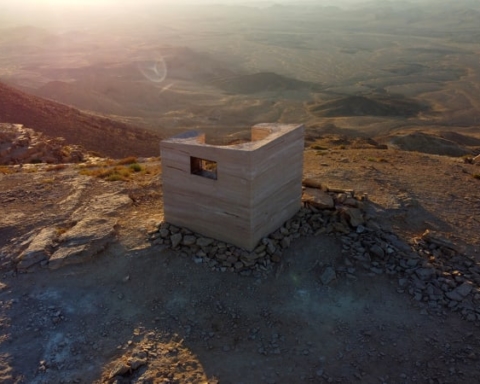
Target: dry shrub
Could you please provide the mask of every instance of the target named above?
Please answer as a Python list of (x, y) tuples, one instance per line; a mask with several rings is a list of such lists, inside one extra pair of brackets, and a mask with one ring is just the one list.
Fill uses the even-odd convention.
[(105, 178), (106, 181), (124, 181), (125, 179), (126, 178), (119, 174), (114, 172), (115, 173), (111, 173), (108, 177)]
[(375, 157), (370, 157), (366, 159), (368, 160), (366, 161), (375, 162), (384, 163), (388, 163), (388, 160), (384, 158), (380, 157), (374, 158)]
[(15, 171), (12, 167), (4, 166), (0, 166), (0, 174), (11, 174), (15, 172)]
[(128, 180), (130, 176), (133, 171), (130, 167), (122, 166), (116, 166), (114, 167), (104, 167), (93, 169), (89, 168), (85, 168), (80, 170), (80, 174), (88, 176), (101, 178), (110, 181)]
[(130, 156), (123, 159), (117, 161), (116, 164), (119, 165), (126, 165), (130, 164), (137, 163), (137, 157), (133, 156)]
[(66, 165), (64, 164), (58, 164), (56, 165), (50, 166), (46, 168), (46, 171), (58, 171), (62, 170), (66, 168)]
[(57, 237), (58, 237), (67, 232), (68, 230), (68, 228), (62, 227), (57, 227), (55, 231)]
[(150, 175), (155, 176), (161, 173), (161, 166), (159, 165), (147, 165), (144, 169), (144, 173)]

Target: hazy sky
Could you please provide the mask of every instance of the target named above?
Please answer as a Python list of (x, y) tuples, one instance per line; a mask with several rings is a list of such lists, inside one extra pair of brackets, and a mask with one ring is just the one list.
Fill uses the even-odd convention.
[(137, 5), (143, 3), (162, 4), (177, 4), (181, 3), (186, 4), (201, 4), (210, 3), (217, 4), (254, 3), (297, 3), (314, 2), (318, 4), (352, 3), (368, 2), (370, 0), (318, 0), (314, 1), (302, 0), (14, 0), (0, 0), (0, 5), (57, 5), (55, 6), (62, 5), (64, 6), (69, 4), (76, 5), (108, 5), (117, 6), (121, 4), (132, 4)]

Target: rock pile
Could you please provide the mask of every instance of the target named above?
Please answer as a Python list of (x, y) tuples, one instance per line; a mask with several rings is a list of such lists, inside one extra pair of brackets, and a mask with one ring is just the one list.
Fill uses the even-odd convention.
[(296, 239), (302, 236), (317, 236), (323, 233), (337, 237), (342, 243), (344, 256), (340, 266), (325, 268), (319, 277), (320, 282), (326, 285), (341, 277), (356, 279), (359, 273), (372, 276), (385, 274), (396, 278), (399, 292), (411, 295), (424, 314), (433, 313), (441, 314), (446, 308), (460, 312), (468, 321), (480, 321), (480, 265), (460, 253), (453, 243), (433, 232), (428, 231), (407, 243), (398, 238), (395, 234), (381, 229), (374, 219), (366, 214), (366, 196), (357, 197), (353, 190), (327, 188), (314, 180), (304, 180), (303, 206), (297, 214), (269, 236), (262, 239), (256, 248), (250, 252), (232, 245), (199, 235), (185, 228), (180, 228), (166, 222), (159, 223), (158, 229), (149, 234), (149, 239), (153, 244), (167, 246), (177, 251), (183, 256), (214, 271), (238, 273), (245, 276), (264, 276), (282, 261), (282, 253)]
[(50, 139), (46, 138), (40, 133), (36, 132), (32, 129), (26, 128), (19, 124), (12, 124), (2, 123), (0, 126), (0, 164), (9, 165), (9, 164), (40, 163), (70, 163), (83, 161), (84, 155), (80, 146), (65, 145), (65, 140), (61, 137)]

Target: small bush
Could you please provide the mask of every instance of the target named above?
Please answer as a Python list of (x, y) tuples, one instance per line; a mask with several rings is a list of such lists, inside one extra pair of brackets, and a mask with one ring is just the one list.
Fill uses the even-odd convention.
[(328, 149), (319, 145), (313, 145), (309, 147), (312, 149), (317, 150), (326, 150)]
[(34, 159), (31, 159), (30, 163), (33, 164), (39, 164), (43, 162), (41, 159), (37, 158), (32, 158)]
[(480, 180), (480, 174), (473, 174), (473, 176), (472, 174), (473, 178), (478, 179), (476, 180)]
[(125, 177), (115, 172), (114, 172), (105, 178), (106, 181), (121, 181), (125, 180)]
[(136, 163), (131, 163), (129, 167), (132, 171), (137, 172), (138, 172), (142, 171), (142, 168), (140, 164)]

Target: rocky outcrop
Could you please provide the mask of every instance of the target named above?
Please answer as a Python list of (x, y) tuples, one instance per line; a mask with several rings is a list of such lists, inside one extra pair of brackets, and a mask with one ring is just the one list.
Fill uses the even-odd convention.
[(57, 269), (63, 266), (85, 262), (107, 248), (116, 239), (116, 228), (118, 220), (112, 215), (117, 211), (123, 209), (132, 203), (129, 197), (120, 193), (108, 193), (92, 198), (87, 205), (82, 205), (71, 214), (63, 224), (57, 223), (42, 229), (36, 234), (32, 234), (23, 244), (24, 249), (17, 257), (16, 269), (20, 272), (25, 272), (39, 265), (53, 269)]
[(93, 216), (95, 217), (87, 217), (82, 220), (72, 228), (63, 234), (57, 239), (58, 243), (57, 249), (51, 256), (48, 261), (48, 265), (49, 269), (57, 269), (65, 265), (82, 263), (96, 255), (102, 251), (114, 240), (116, 233), (115, 227), (118, 221), (114, 219), (109, 219)]
[(32, 129), (26, 128), (19, 124), (0, 123), (0, 163), (5, 165), (12, 164), (37, 163), (72, 163), (83, 161), (84, 157), (83, 149), (79, 146), (65, 145), (65, 141), (62, 137), (54, 138), (48, 138)]
[(48, 259), (50, 256), (54, 246), (54, 239), (56, 235), (56, 228), (48, 227), (43, 229), (36, 235), (34, 235), (33, 239), (28, 246), (29, 247), (18, 256), (18, 261), (17, 268), (20, 270), (26, 270), (32, 266), (41, 262)]

